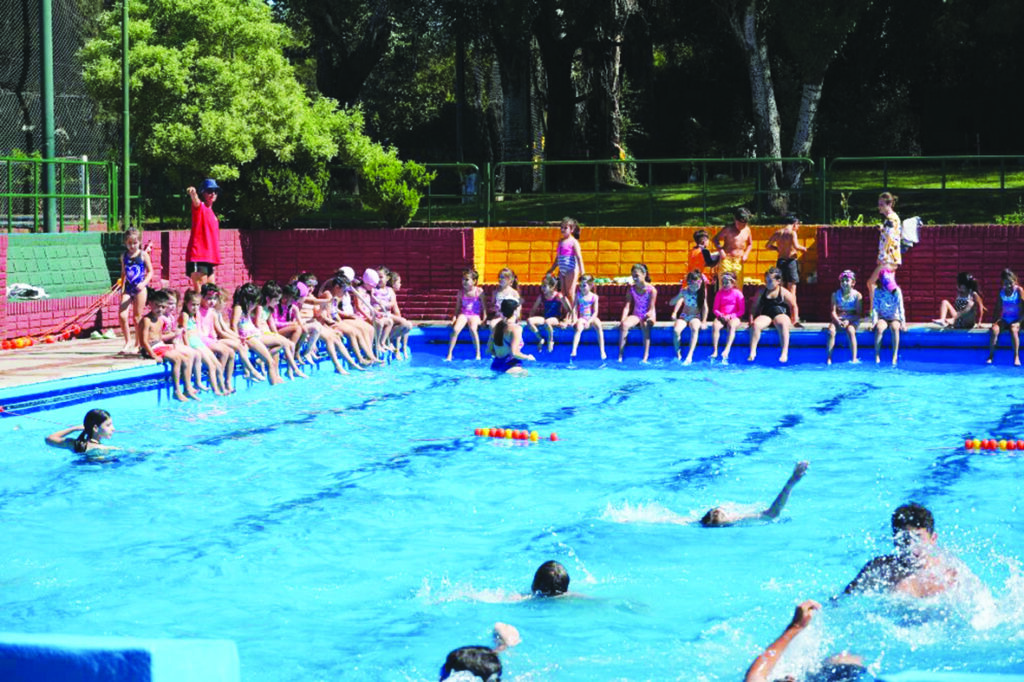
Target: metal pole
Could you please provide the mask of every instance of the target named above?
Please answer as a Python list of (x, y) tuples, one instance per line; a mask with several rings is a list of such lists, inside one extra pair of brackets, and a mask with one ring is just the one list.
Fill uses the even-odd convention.
[(129, 107), (129, 42), (128, 31), (129, 21), (128, 16), (129, 0), (122, 0), (122, 25), (121, 29), (122, 45), (123, 111), (122, 129), (123, 137), (123, 186), (124, 198), (123, 202), (124, 230), (130, 226), (130, 149), (129, 132), (130, 128)]
[(41, 0), (41, 65), (42, 69), (41, 80), (43, 138), (43, 181), (44, 205), (44, 230), (49, 233), (56, 232), (55, 171), (52, 161), (55, 157), (54, 88), (53, 69), (52, 1), (53, 0)]

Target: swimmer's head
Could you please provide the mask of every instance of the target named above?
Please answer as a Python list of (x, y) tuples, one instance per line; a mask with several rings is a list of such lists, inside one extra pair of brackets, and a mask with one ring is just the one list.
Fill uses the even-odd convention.
[(843, 284), (844, 280), (848, 281), (849, 285), (852, 286), (856, 283), (856, 278), (855, 273), (851, 270), (844, 270), (839, 277), (840, 284)]
[(709, 242), (710, 238), (709, 233), (705, 230), (701, 229), (696, 231), (693, 236), (693, 240), (697, 246), (702, 248)]
[(280, 302), (283, 292), (281, 286), (274, 280), (269, 280), (262, 286), (261, 293), (262, 303), (265, 305), (275, 305)]
[(935, 543), (936, 537), (934, 529), (934, 517), (928, 509), (918, 503), (908, 503), (897, 508), (892, 514), (891, 523), (894, 547), (899, 555), (908, 555), (919, 556), (927, 546)]
[(769, 288), (773, 288), (782, 282), (782, 271), (777, 267), (773, 266), (766, 271), (765, 276), (765, 281)]
[(585, 293), (594, 287), (594, 277), (588, 274), (585, 274), (580, 277), (579, 284), (579, 289)]
[(736, 285), (737, 279), (735, 273), (731, 272), (726, 272), (721, 275), (721, 279), (723, 287), (731, 287)]
[(471, 268), (463, 271), (462, 279), (464, 287), (471, 288), (477, 284), (479, 279), (479, 273), (474, 269)]
[(705, 514), (700, 521), (701, 525), (705, 527), (719, 527), (729, 525), (731, 523), (727, 514), (723, 508), (719, 507), (716, 507), (709, 510)]
[(746, 207), (737, 207), (733, 213), (734, 222), (737, 224), (745, 225), (749, 223), (752, 216), (751, 212)]
[(649, 283), (651, 280), (647, 266), (642, 263), (635, 263), (631, 269), (631, 275), (634, 281), (644, 281)]
[(558, 281), (552, 274), (546, 274), (542, 281), (542, 289), (546, 290), (544, 292), (549, 294), (555, 291), (558, 287)]
[(509, 298), (510, 299), (505, 299), (501, 302), (500, 311), (502, 315), (507, 319), (511, 319), (516, 313), (520, 306), (520, 302), (517, 300)]
[(703, 285), (704, 279), (702, 273), (698, 270), (694, 270), (687, 274), (686, 281), (687, 285), (691, 287), (695, 285)]
[(567, 571), (561, 563), (552, 560), (544, 563), (538, 568), (533, 579), (531, 590), (535, 595), (552, 597), (563, 594), (568, 591), (570, 579)]
[(1004, 286), (1009, 289), (1018, 284), (1018, 276), (1009, 268), (1005, 268), (1001, 274), (1001, 280)]
[(100, 409), (92, 409), (85, 416), (83, 423), (83, 430), (76, 439), (74, 445), (74, 451), (80, 453), (86, 452), (88, 441), (98, 441), (100, 437), (110, 438), (113, 433), (113, 427), (111, 415), (107, 411)]
[(466, 646), (454, 650), (449, 653), (440, 671), (440, 680), (447, 680), (452, 678), (454, 673), (465, 671), (470, 673), (485, 682), (500, 682), (502, 670), (501, 662), (497, 655), (492, 649), (481, 646)]

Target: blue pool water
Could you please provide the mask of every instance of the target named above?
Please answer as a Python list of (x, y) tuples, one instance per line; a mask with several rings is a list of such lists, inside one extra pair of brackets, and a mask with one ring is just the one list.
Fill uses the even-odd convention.
[[(796, 602), (837, 594), (867, 559), (890, 549), (888, 521), (892, 508), (912, 499), (935, 511), (939, 540), (977, 575), (984, 587), (962, 598), (909, 605), (878, 597), (849, 598), (826, 610), (781, 663), (778, 672), (798, 672), (824, 654), (849, 648), (883, 674), (910, 669), (1024, 674), (1024, 525), (1019, 521), (1018, 485), (1024, 454), (965, 452), (961, 444), (969, 434), (1024, 438), (1024, 375), (1010, 368), (844, 365), (689, 367), (658, 360), (648, 367), (538, 366), (524, 379), (492, 375), (480, 362), (443, 363), (422, 353), (412, 362), (349, 378), (321, 371), (308, 380), (244, 390), (230, 399), (178, 405), (150, 392), (91, 403), (112, 412), (123, 452), (118, 462), (88, 465), (42, 443), (46, 433), (82, 419), (83, 405), (1, 420), (0, 524), (5, 531), (0, 561), (0, 631), (235, 639), (245, 680), (434, 680), (448, 649), (487, 641), (495, 620), (517, 625), (524, 642), (503, 656), (508, 680), (735, 680), (787, 623)], [(716, 503), (750, 510), (767, 507), (799, 458), (811, 461), (778, 523), (707, 530), (688, 523)], [(516, 601), (538, 565), (549, 558), (567, 565), (577, 599)], [(472, 430), (487, 426), (532, 428), (561, 440), (529, 443), (477, 438)]]

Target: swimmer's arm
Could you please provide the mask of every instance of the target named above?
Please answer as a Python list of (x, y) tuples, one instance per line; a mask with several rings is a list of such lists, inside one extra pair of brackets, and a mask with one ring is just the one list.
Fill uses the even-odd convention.
[(531, 309), (530, 316), (536, 316), (543, 308), (543, 293), (537, 296), (534, 304)]
[(586, 272), (584, 266), (581, 248), (580, 243), (575, 238), (573, 239), (574, 245), (574, 251), (576, 258), (576, 266), (577, 272), (581, 275)]
[(808, 461), (800, 461), (795, 466), (791, 475), (775, 499), (770, 507), (761, 514), (761, 518), (774, 519), (778, 517), (785, 505), (793, 488), (806, 472), (809, 465)]
[[(631, 297), (628, 287), (625, 296), (625, 303), (622, 311), (621, 318), (620, 322), (625, 322), (625, 321), (629, 315), (629, 313), (631, 302)], [(634, 286), (631, 283), (630, 287)]]
[(683, 293), (681, 292), (671, 299), (670, 304), (673, 304), (673, 307), (670, 319), (675, 320), (677, 319), (679, 311), (683, 304)]
[(765, 249), (778, 251), (779, 247), (777, 243), (781, 234), (781, 230), (778, 230), (771, 235), (767, 241), (765, 245)]
[(723, 229), (717, 232), (712, 238), (712, 243), (715, 247), (717, 251), (724, 251), (722, 244), (720, 243), (720, 239), (722, 235), (725, 230)]
[(838, 292), (832, 296), (831, 315), (831, 320), (834, 325), (840, 329), (844, 327), (842, 318), (838, 314), (837, 300)]
[(493, 635), (494, 645), (493, 652), (498, 653), (515, 646), (521, 642), (521, 638), (517, 629), (513, 626), (505, 623), (498, 622), (494, 624)]
[(83, 431), (83, 425), (75, 425), (53, 433), (46, 437), (45, 441), (49, 446), (65, 449), (73, 449), (73, 443), (66, 439), (73, 433)]
[(707, 300), (706, 291), (705, 289), (705, 295), (702, 302), (700, 307), (701, 313), (701, 324), (703, 328), (707, 325), (709, 314), (709, 308)]
[(817, 601), (807, 600), (796, 607), (792, 620), (780, 636), (755, 660), (746, 673), (745, 682), (767, 682), (780, 657), (785, 651), (796, 636), (809, 625), (813, 618), (813, 614), (821, 609), (821, 605)]
[(533, 361), (536, 358), (532, 355), (522, 353), (523, 342), (522, 337), (522, 328), (518, 324), (513, 326), (512, 327), (512, 337), (510, 341), (510, 355), (516, 359)]

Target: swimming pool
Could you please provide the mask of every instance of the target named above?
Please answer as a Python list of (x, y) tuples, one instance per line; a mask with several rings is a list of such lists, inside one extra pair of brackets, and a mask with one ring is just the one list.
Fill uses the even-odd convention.
[[(423, 352), (412, 362), (349, 378), (321, 371), (309, 380), (242, 391), (231, 399), (178, 406), (147, 392), (100, 401), (114, 416), (118, 444), (136, 450), (107, 465), (75, 464), (67, 452), (43, 447), (44, 434), (81, 419), (83, 405), (0, 420), (4, 467), (0, 514), (6, 537), (0, 561), (0, 630), (161, 637), (227, 638), (237, 641), (245, 680), (434, 680), (448, 649), (487, 641), (495, 620), (517, 625), (524, 642), (503, 656), (507, 680), (738, 680), (754, 656), (779, 633), (802, 598), (826, 599), (842, 589), (866, 560), (889, 549), (888, 517), (895, 506), (913, 498), (935, 511), (939, 537), (985, 584), (989, 593), (964, 603), (907, 606), (872, 597), (851, 598), (825, 611), (778, 671), (795, 671), (822, 653), (850, 648), (884, 673), (908, 669), (1024, 673), (1024, 587), (1019, 568), (1024, 542), (1016, 485), (1024, 460), (1020, 454), (963, 451), (966, 435), (1024, 437), (1024, 376), (1010, 368), (833, 366), (697, 366), (685, 368), (659, 359), (646, 368), (538, 366), (524, 379), (494, 376), (481, 364), (462, 360), (448, 365)], [(778, 523), (707, 530), (685, 523), (719, 502), (750, 509), (768, 506), (798, 458), (812, 461)], [(513, 602), (547, 558), (566, 564), (579, 599)], [(474, 437), (474, 427), (533, 428), (560, 441), (527, 443)]]

